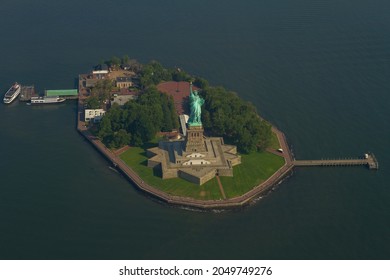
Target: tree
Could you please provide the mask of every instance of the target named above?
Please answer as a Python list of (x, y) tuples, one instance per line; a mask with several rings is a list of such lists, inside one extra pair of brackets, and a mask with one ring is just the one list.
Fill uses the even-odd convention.
[(109, 79), (105, 79), (103, 80), (99, 80), (92, 89), (91, 93), (93, 94), (91, 95), (99, 99), (100, 105), (101, 105), (107, 100), (111, 98), (111, 92), (113, 88), (113, 81)]
[(244, 153), (248, 153), (255, 150), (263, 150), (268, 147), (272, 133), (271, 126), (259, 117), (254, 106), (249, 103), (242, 100), (234, 92), (229, 92), (225, 89), (221, 87), (214, 88), (212, 87), (207, 87), (201, 92), (205, 99), (205, 105), (202, 114), (203, 125), (210, 134), (224, 137), (225, 141), (236, 145), (239, 150)]
[(172, 97), (168, 97), (167, 95), (160, 92), (154, 87), (150, 87), (135, 101), (130, 101), (122, 107), (116, 104), (113, 105), (103, 118), (99, 128), (98, 135), (108, 147), (116, 148), (129, 143), (136, 146), (140, 146), (153, 139), (158, 131), (170, 131), (178, 127), (178, 117), (174, 106)]
[(110, 61), (109, 63), (111, 67), (115, 67), (120, 66), (121, 62), (121, 59), (115, 56), (113, 56)]
[(103, 117), (100, 122), (98, 128), (98, 137), (102, 140), (103, 140), (108, 136), (112, 135), (113, 131), (112, 132), (111, 122), (110, 118), (107, 116), (103, 116)]
[(168, 103), (168, 99), (164, 98), (162, 98), (161, 101), (163, 117), (162, 127), (161, 130), (164, 131), (168, 131), (166, 132), (172, 131), (173, 127), (173, 124), (169, 106)]
[(121, 63), (124, 65), (130, 64), (129, 63), (130, 60), (128, 55), (124, 55), (122, 58)]
[(134, 71), (136, 73), (140, 73), (142, 71), (143, 67), (143, 65), (136, 60), (134, 59), (130, 59), (128, 63), (130, 67), (130, 70)]
[(126, 145), (130, 144), (131, 138), (131, 134), (126, 131), (127, 130), (121, 129), (120, 130), (114, 133), (113, 136), (112, 140), (109, 146), (111, 147), (109, 148), (119, 148)]
[(101, 107), (101, 104), (98, 97), (96, 96), (91, 96), (87, 98), (85, 102), (88, 109), (97, 109)]
[(206, 89), (209, 85), (208, 81), (205, 79), (198, 77), (196, 77), (193, 83), (193, 84), (199, 88), (204, 89)]
[(170, 72), (162, 66), (159, 62), (155, 61), (151, 61), (151, 62), (144, 66), (142, 70), (141, 77), (140, 82), (141, 80), (141, 84), (144, 88), (152, 85), (156, 85), (162, 81), (165, 80), (171, 80), (172, 76)]
[(173, 82), (174, 81), (178, 81), (176, 82), (185, 81), (190, 81), (191, 77), (191, 76), (184, 71), (179, 68), (172, 70), (171, 74)]
[[(165, 69), (159, 62), (153, 61), (143, 66), (139, 64), (141, 85), (144, 90), (136, 101), (130, 101), (123, 106), (113, 105), (103, 118), (99, 126), (98, 135), (108, 147), (118, 147), (130, 143), (136, 146), (141, 146), (152, 139), (158, 131), (170, 131), (179, 127), (178, 117), (175, 108), (173, 98), (158, 91), (155, 85), (165, 80), (188, 81), (193, 80), (194, 85), (202, 89), (200, 93), (205, 100), (202, 111), (202, 121), (204, 129), (211, 135), (223, 137), (227, 143), (231, 143), (237, 146), (238, 150), (244, 153), (248, 153), (255, 150), (263, 150), (268, 147), (272, 135), (271, 126), (259, 116), (254, 106), (238, 97), (236, 93), (228, 91), (222, 87), (210, 87), (208, 81), (199, 77), (193, 78), (185, 72), (178, 69)], [(101, 103), (109, 98), (113, 86), (111, 80), (104, 80), (98, 82), (92, 91), (92, 97), (86, 103), (96, 107), (97, 101)], [(118, 60), (114, 56), (111, 62), (119, 64)], [(129, 59), (125, 55), (122, 59), (122, 64)]]

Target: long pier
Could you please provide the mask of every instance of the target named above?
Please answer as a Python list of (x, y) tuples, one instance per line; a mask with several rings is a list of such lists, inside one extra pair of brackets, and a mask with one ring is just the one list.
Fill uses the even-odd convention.
[(294, 160), (293, 163), (294, 166), (366, 166), (370, 169), (374, 170), (379, 169), (379, 165), (377, 160), (376, 159), (374, 154), (366, 154), (364, 158), (362, 159), (337, 159), (315, 160)]

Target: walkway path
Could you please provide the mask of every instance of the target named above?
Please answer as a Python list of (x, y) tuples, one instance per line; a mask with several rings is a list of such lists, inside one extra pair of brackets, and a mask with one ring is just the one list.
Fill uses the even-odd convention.
[(224, 191), (223, 186), (220, 180), (219, 175), (216, 175), (217, 180), (221, 193), (223, 197), (223, 199), (226, 199), (226, 196)]
[(114, 151), (114, 154), (118, 156), (128, 150), (130, 147), (131, 146), (127, 145)]
[(272, 132), (274, 132), (276, 134), (280, 144), (281, 148), (284, 151), (282, 152), (276, 151), (272, 149), (271, 150), (267, 150), (279, 156), (285, 157), (284, 158), (286, 162), (287, 163), (285, 164), (289, 166), (293, 164), (294, 159), (288, 146), (287, 141), (284, 134), (281, 131), (274, 127), (272, 127)]

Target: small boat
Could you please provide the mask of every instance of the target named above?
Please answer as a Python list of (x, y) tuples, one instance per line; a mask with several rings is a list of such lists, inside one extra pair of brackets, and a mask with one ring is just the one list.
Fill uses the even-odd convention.
[(65, 98), (61, 98), (57, 96), (53, 97), (43, 96), (39, 96), (41, 97), (32, 97), (31, 100), (31, 105), (49, 104), (54, 104), (61, 103), (65, 101)]
[(119, 173), (118, 170), (113, 167), (109, 166), (108, 167), (109, 169), (117, 173)]
[(3, 100), (3, 101), (5, 104), (9, 104), (15, 100), (18, 95), (19, 95), (21, 90), (21, 86), (18, 83), (14, 82), (16, 83), (12, 86), (10, 88), (5, 94)]

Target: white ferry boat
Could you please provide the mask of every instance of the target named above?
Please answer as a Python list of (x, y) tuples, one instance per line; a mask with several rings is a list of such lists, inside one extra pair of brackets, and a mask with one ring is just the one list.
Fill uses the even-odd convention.
[(42, 96), (38, 97), (32, 97), (31, 100), (31, 105), (44, 104), (52, 104), (61, 103), (65, 101), (65, 98), (61, 98), (57, 96), (54, 97)]
[(18, 95), (19, 95), (21, 90), (21, 86), (17, 83), (16, 83), (5, 93), (3, 101), (4, 103), (9, 104), (15, 100)]

